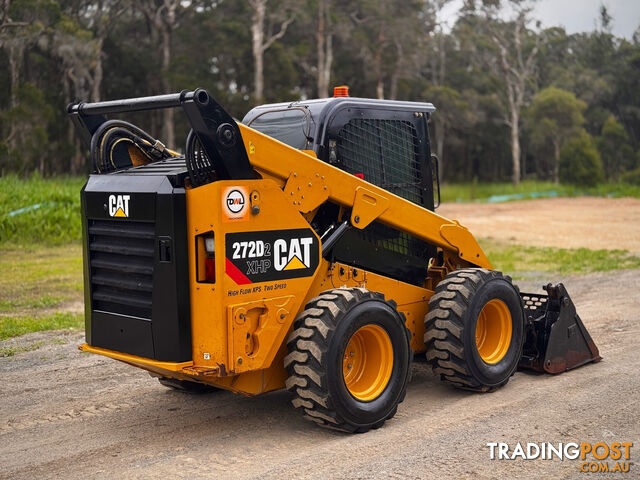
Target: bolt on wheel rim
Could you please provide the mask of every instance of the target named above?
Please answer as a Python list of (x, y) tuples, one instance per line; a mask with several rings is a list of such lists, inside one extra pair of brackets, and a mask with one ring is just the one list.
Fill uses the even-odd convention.
[(349, 341), (343, 355), (343, 375), (346, 386), (351, 395), (361, 401), (371, 401), (378, 397), (385, 389), (390, 379), (393, 366), (393, 349), (391, 341), (385, 330), (377, 325), (366, 325), (357, 330), (352, 336)]
[(490, 364), (495, 364), (504, 358), (510, 346), (512, 334), (512, 321), (510, 312), (504, 301), (497, 299), (493, 299), (486, 303), (479, 315), (477, 320), (475, 334), (477, 351), (484, 362)]

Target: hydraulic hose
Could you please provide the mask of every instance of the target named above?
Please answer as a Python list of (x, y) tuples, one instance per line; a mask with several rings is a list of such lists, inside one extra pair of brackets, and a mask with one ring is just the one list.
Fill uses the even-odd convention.
[(160, 141), (154, 138), (146, 132), (133, 124), (120, 120), (111, 120), (103, 123), (92, 136), (90, 151), (92, 164), (95, 171), (99, 173), (106, 173), (129, 167), (152, 162), (172, 157), (177, 154), (167, 149)]
[(192, 128), (187, 136), (185, 157), (186, 159), (186, 164), (192, 184), (195, 187), (208, 183), (214, 179), (215, 175), (215, 171), (210, 159), (203, 148)]

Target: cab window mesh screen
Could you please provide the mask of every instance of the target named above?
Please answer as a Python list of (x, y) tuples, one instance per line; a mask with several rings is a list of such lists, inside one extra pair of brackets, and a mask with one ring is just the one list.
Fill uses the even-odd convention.
[(421, 172), (419, 162), (416, 154), (417, 144), (417, 135), (414, 127), (410, 122), (398, 120), (352, 119), (340, 130), (337, 141), (338, 161), (345, 170), (354, 174), (363, 174), (365, 180), (415, 203), (422, 204), (421, 181)]
[[(408, 121), (397, 120), (353, 119), (342, 127), (336, 140), (337, 159), (339, 167), (352, 174), (362, 174), (365, 180), (412, 202), (423, 206), (421, 168), (417, 155), (418, 149), (417, 133), (413, 124)], [(368, 246), (363, 249), (374, 253), (371, 257), (359, 252), (350, 252), (343, 261), (359, 263), (361, 267), (411, 283), (421, 285), (426, 275), (428, 259), (436, 252), (432, 246), (416, 237), (374, 221), (363, 230), (354, 231), (352, 235), (356, 236)], [(381, 258), (392, 258), (396, 264), (390, 266), (379, 260)]]

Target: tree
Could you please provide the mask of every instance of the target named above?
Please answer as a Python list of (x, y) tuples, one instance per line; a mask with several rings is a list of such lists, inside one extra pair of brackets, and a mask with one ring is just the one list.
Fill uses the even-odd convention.
[[(16, 105), (0, 114), (0, 125), (10, 125), (10, 131), (14, 131), (14, 137), (7, 144), (5, 156), (3, 163), (14, 171), (24, 173), (37, 170), (41, 175), (45, 175), (50, 161), (43, 152), (49, 143), (48, 126), (54, 115), (53, 109), (46, 101), (44, 92), (31, 83), (25, 82), (20, 85), (15, 93), (21, 99)], [(3, 127), (0, 131), (3, 135), (7, 133)]]
[(444, 178), (444, 173), (447, 167), (446, 162), (443, 161), (445, 138), (446, 132), (454, 125), (458, 128), (463, 128), (469, 125), (473, 122), (473, 116), (470, 110), (469, 104), (461, 94), (452, 88), (445, 86), (437, 85), (428, 89), (425, 96), (437, 106), (437, 110), (434, 115), (435, 131), (435, 138), (436, 154), (439, 160), (439, 171), (441, 178)]
[(317, 94), (318, 98), (324, 98), (329, 96), (329, 84), (331, 76), (331, 69), (333, 61), (333, 36), (331, 14), (330, 15), (331, 0), (318, 0), (318, 23), (316, 36), (317, 44)]
[(533, 100), (529, 110), (531, 135), (534, 145), (542, 148), (550, 143), (553, 149), (553, 179), (557, 184), (559, 180), (559, 169), (560, 151), (564, 143), (569, 137), (573, 136), (584, 123), (583, 113), (586, 108), (586, 103), (577, 99), (573, 93), (552, 86), (540, 91)]
[(94, 34), (94, 40), (95, 58), (91, 65), (92, 74), (90, 79), (91, 89), (91, 100), (97, 102), (101, 100), (101, 90), (103, 77), (104, 73), (103, 69), (104, 43), (115, 24), (119, 19), (131, 5), (129, 0), (79, 0), (78, 5), (71, 5), (67, 12), (72, 16), (87, 30), (91, 30)]
[[(27, 82), (21, 78), (26, 52), (34, 48), (45, 33), (47, 28), (57, 21), (60, 14), (58, 5), (42, 1), (28, 2), (16, 2), (12, 4), (10, 0), (4, 0), (0, 6), (0, 48), (7, 53), (10, 76), (10, 90), (9, 114), (20, 111), (21, 101), (18, 93)], [(17, 122), (9, 122), (9, 127), (5, 139), (8, 151), (16, 153), (20, 151), (19, 145), (24, 144), (31, 129), (19, 129)], [(38, 126), (41, 131), (41, 121)]]
[(579, 134), (566, 141), (560, 152), (560, 166), (559, 170), (560, 180), (564, 183), (573, 184), (579, 186), (591, 187), (596, 185), (604, 180), (604, 173), (599, 153), (594, 144), (592, 137), (583, 130)]
[(355, 9), (349, 16), (353, 25), (350, 40), (353, 44), (354, 52), (361, 60), (365, 67), (365, 77), (375, 84), (375, 97), (381, 99), (385, 98), (396, 99), (399, 81), (404, 78), (417, 77), (418, 66), (414, 60), (423, 53), (421, 49), (425, 33), (422, 8), (429, 2), (419, 2), (415, 0), (362, 0), (355, 3)]
[[(90, 31), (85, 29), (70, 17), (62, 16), (52, 33), (47, 36), (47, 46), (49, 54), (57, 60), (59, 69), (62, 76), (62, 86), (66, 97), (71, 100), (86, 99), (93, 99), (91, 94), (94, 90), (94, 83), (96, 79), (95, 72), (96, 65), (100, 54), (98, 42)], [(69, 144), (73, 146), (75, 151), (70, 160), (70, 170), (72, 174), (78, 174), (84, 172), (86, 157), (82, 150), (79, 137), (70, 121), (67, 125), (67, 139)]]
[[(445, 179), (452, 181), (501, 181), (514, 178), (514, 167), (537, 173), (557, 171), (558, 151), (573, 134), (571, 124), (581, 125), (595, 140), (609, 177), (621, 179), (638, 161), (627, 152), (640, 150), (640, 32), (630, 40), (613, 36), (610, 15), (600, 16), (594, 31), (569, 34), (561, 27), (533, 28), (529, 0), (465, 0), (459, 15), (451, 16), (447, 0), (280, 0), (213, 1), (191, 0), (0, 0), (0, 168), (1, 172), (39, 170), (46, 175), (64, 172), (84, 172), (88, 166), (76, 132), (65, 113), (68, 102), (136, 97), (204, 87), (234, 116), (240, 119), (257, 101), (281, 102), (329, 95), (332, 79), (350, 85), (352, 95), (433, 102), (438, 109), (432, 118), (432, 149), (439, 154)], [(123, 116), (175, 147), (185, 139), (189, 126), (185, 117), (168, 109)], [(546, 105), (542, 114), (527, 106), (536, 91), (551, 86), (568, 91), (586, 103), (583, 125), (566, 105)]]
[[(252, 48), (254, 63), (254, 97), (257, 102), (262, 102), (264, 99), (264, 54), (274, 43), (285, 35), (288, 27), (295, 19), (294, 13), (285, 9), (277, 9), (269, 14), (267, 11), (267, 4), (268, 0), (248, 0), (253, 12), (251, 24), (252, 42)], [(279, 30), (275, 33), (270, 32), (273, 21), (277, 21), (280, 23)], [(264, 23), (268, 21), (267, 25)]]
[(620, 182), (640, 186), (640, 167), (633, 170), (626, 172), (620, 176)]
[(500, 2), (492, 2), (485, 5), (484, 10), (489, 38), (495, 47), (494, 54), (495, 60), (488, 64), (504, 84), (505, 114), (503, 121), (510, 129), (510, 136), (512, 163), (512, 182), (517, 185), (520, 181), (520, 158), (521, 154), (520, 137), (520, 113), (532, 88), (532, 78), (535, 68), (535, 60), (541, 39), (540, 35), (533, 35), (526, 27), (531, 21), (531, 15), (532, 7), (530, 3), (519, 0), (509, 0), (509, 6), (515, 11), (515, 18), (505, 23), (497, 21), (501, 6)]
[(436, 153), (439, 160), (440, 175), (444, 178), (445, 161), (443, 157), (446, 132), (452, 120), (454, 113), (454, 106), (459, 107), (461, 106), (459, 93), (446, 85), (447, 36), (444, 31), (445, 19), (441, 18), (440, 12), (451, 0), (435, 0), (432, 12), (425, 17), (434, 19), (429, 40), (431, 53), (428, 58), (431, 72), (431, 82), (433, 87), (429, 89), (430, 97), (438, 106), (439, 110), (438, 114), (434, 116)]
[(615, 180), (624, 172), (633, 169), (635, 165), (634, 153), (633, 149), (629, 143), (629, 139), (627, 133), (622, 125), (612, 115), (607, 118), (602, 127), (601, 134), (597, 139), (597, 146), (601, 156), (605, 173), (608, 179)]
[[(159, 43), (161, 47), (161, 69), (159, 73), (161, 90), (163, 94), (172, 93), (171, 77), (170, 72), (172, 53), (172, 35), (184, 13), (196, 6), (197, 1), (171, 0), (141, 0), (133, 2), (146, 18), (152, 33), (151, 40), (153, 45)], [(175, 143), (174, 109), (168, 108), (163, 110), (162, 133), (163, 141), (172, 148)]]

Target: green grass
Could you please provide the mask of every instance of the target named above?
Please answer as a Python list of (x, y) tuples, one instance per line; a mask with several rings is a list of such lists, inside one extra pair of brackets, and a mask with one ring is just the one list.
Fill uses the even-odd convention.
[(83, 280), (82, 275), (82, 250), (78, 241), (70, 245), (51, 247), (42, 247), (4, 248), (0, 250), (0, 313), (7, 312), (31, 313), (36, 309), (49, 309), (54, 308), (65, 302), (71, 302), (82, 301)]
[(71, 305), (77, 311), (77, 304), (83, 301), (82, 259), (81, 246), (77, 241), (70, 245), (47, 247), (37, 247), (31, 246), (20, 248), (13, 247), (0, 249), (0, 340), (27, 333), (44, 330), (82, 327), (83, 315), (67, 311)]
[(480, 239), (479, 242), (495, 269), (511, 274), (515, 278), (523, 278), (522, 272), (541, 272), (559, 275), (584, 274), (621, 269), (627, 269), (640, 268), (640, 257), (632, 255), (623, 250), (593, 250), (585, 248), (571, 249), (548, 247), (535, 247), (507, 244), (486, 239)]
[(0, 300), (0, 312), (9, 312), (17, 308), (25, 307), (28, 308), (48, 308), (57, 306), (62, 303), (65, 299), (64, 297), (54, 297), (47, 295), (41, 297), (18, 300)]
[(492, 196), (500, 195), (529, 194), (543, 192), (555, 192), (555, 196), (568, 197), (585, 195), (607, 197), (629, 197), (640, 198), (640, 187), (626, 184), (603, 184), (596, 187), (587, 188), (556, 184), (552, 182), (523, 181), (517, 187), (510, 183), (477, 183), (473, 182), (467, 183), (445, 184), (441, 185), (441, 199), (443, 203), (448, 202), (486, 201)]
[(65, 329), (82, 327), (84, 323), (83, 315), (69, 312), (57, 312), (48, 315), (34, 316), (6, 316), (0, 317), (0, 340), (39, 331)]
[[(35, 175), (26, 179), (11, 175), (0, 178), (0, 245), (14, 245), (33, 244), (58, 245), (71, 241), (78, 241), (81, 237), (80, 191), (85, 179), (78, 177), (62, 177), (51, 179), (43, 179), (39, 176)], [(16, 213), (19, 209), (27, 209)]]

